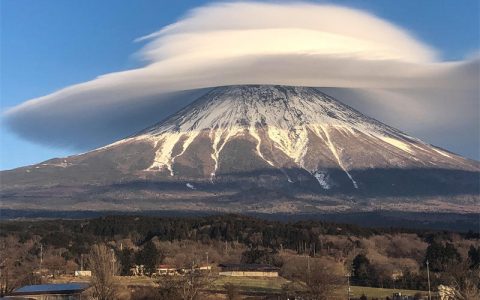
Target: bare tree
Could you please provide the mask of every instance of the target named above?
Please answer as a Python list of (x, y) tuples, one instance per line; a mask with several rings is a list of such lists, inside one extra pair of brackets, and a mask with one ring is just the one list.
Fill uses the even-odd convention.
[(53, 256), (46, 256), (43, 260), (43, 267), (49, 270), (53, 276), (54, 277), (58, 276), (65, 269), (66, 263), (65, 259), (61, 257), (51, 255)]
[(453, 291), (455, 299), (464, 300), (473, 300), (480, 299), (480, 270), (478, 267), (473, 269), (469, 269), (467, 263), (461, 263), (451, 267), (447, 271), (449, 274), (449, 284)]
[(323, 300), (332, 299), (335, 293), (336, 288), (341, 284), (342, 278), (335, 274), (335, 272), (315, 259), (306, 258), (305, 262), (297, 265), (294, 271), (289, 274), (290, 279), (292, 283), (283, 287), (285, 292), (289, 295), (295, 294), (303, 299), (314, 300)]
[(215, 279), (208, 273), (199, 272), (192, 270), (181, 276), (170, 276), (166, 275), (161, 277), (158, 282), (159, 286), (159, 291), (160, 295), (166, 299), (170, 299), (174, 300), (178, 299), (185, 300), (193, 300), (200, 299), (200, 295), (202, 290), (207, 289), (212, 283)]
[(40, 279), (34, 272), (39, 270), (34, 267), (38, 262), (37, 258), (28, 252), (34, 247), (32, 240), (25, 243), (20, 243), (17, 237), (11, 236), (11, 235), (0, 239), (0, 297), (7, 295), (15, 289), (26, 284), (39, 284)]
[(325, 267), (319, 266), (315, 266), (307, 277), (305, 281), (307, 288), (307, 299), (318, 300), (326, 300), (331, 298), (335, 290), (336, 285), (340, 282), (334, 275), (332, 275)]
[(158, 281), (159, 288), (158, 293), (159, 299), (165, 299), (178, 300), (182, 299), (180, 293), (179, 289), (181, 285), (180, 277), (176, 276), (172, 276), (166, 275), (165, 276), (161, 276)]
[(93, 298), (99, 300), (107, 300), (115, 298), (115, 290), (114, 286), (115, 282), (114, 275), (117, 270), (116, 270), (114, 253), (105, 244), (96, 244), (91, 249), (88, 260), (92, 273), (92, 280), (91, 280), (93, 291)]
[(180, 293), (183, 300), (192, 300), (199, 299), (200, 291), (207, 288), (213, 283), (213, 277), (208, 273), (204, 273), (192, 271), (183, 276), (181, 282)]
[(235, 285), (231, 283), (226, 283), (224, 286), (224, 287), (226, 291), (227, 297), (228, 300), (236, 300), (240, 299), (239, 290), (238, 286)]

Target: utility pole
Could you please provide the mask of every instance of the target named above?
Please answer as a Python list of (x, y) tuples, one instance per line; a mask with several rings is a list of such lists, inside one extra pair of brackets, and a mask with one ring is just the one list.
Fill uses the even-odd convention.
[(352, 274), (348, 273), (346, 274), (347, 278), (347, 299), (350, 300), (350, 275)]
[(310, 270), (310, 256), (307, 256), (307, 279), (306, 281), (307, 285), (310, 284), (311, 273)]
[(353, 264), (354, 263), (350, 264), (350, 271), (348, 271), (346, 275), (347, 277), (347, 299), (350, 300), (350, 278), (355, 271), (354, 270)]
[(208, 272), (210, 272), (209, 263), (208, 251), (206, 251), (206, 256), (207, 268)]
[(40, 260), (39, 269), (40, 283), (43, 283), (42, 269), (43, 267), (43, 246), (44, 245), (40, 244)]
[(112, 259), (112, 275), (115, 276), (115, 260), (114, 249), (111, 249)]
[(44, 245), (40, 244), (40, 272), (41, 272), (43, 261), (43, 246)]
[(429, 262), (427, 259), (426, 263), (427, 269), (428, 286), (428, 291), (429, 295), (428, 299), (431, 300), (431, 290), (430, 283), (429, 268)]
[(310, 266), (310, 256), (307, 256), (307, 268), (309, 275), (310, 273), (310, 269), (311, 271)]
[(81, 271), (85, 270), (84, 269), (83, 256), (83, 254), (81, 254), (81, 255)]

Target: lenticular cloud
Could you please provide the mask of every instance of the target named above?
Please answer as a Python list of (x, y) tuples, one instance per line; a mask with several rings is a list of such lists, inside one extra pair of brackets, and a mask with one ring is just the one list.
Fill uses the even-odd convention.
[[(147, 43), (138, 55), (147, 62), (143, 68), (103, 75), (91, 81), (68, 87), (40, 98), (30, 100), (6, 112), (4, 116), (6, 123), (13, 131), (26, 138), (39, 142), (88, 149), (108, 143), (133, 133), (157, 122), (192, 101), (209, 87), (237, 84), (283, 84), (360, 90), (374, 96), (368, 106), (381, 107), (393, 109), (409, 102), (415, 111), (426, 109), (438, 99), (438, 93), (454, 97), (424, 119), (421, 128), (438, 128), (438, 116), (444, 123), (448, 111), (465, 112), (473, 121), (464, 126), (475, 126), (478, 118), (477, 99), (478, 59), (459, 62), (440, 62), (436, 52), (401, 28), (364, 11), (331, 5), (301, 4), (272, 4), (248, 2), (215, 4), (193, 10), (182, 19), (154, 33), (137, 39)], [(416, 127), (404, 126), (412, 123), (407, 109), (403, 118), (391, 119), (392, 112), (378, 115), (382, 120), (415, 133)], [(368, 114), (370, 109), (362, 110), (362, 102), (351, 101), (350, 104)], [(422, 137), (428, 140), (428, 130)]]
[(435, 57), (434, 51), (427, 46), (417, 41), (403, 30), (387, 22), (365, 12), (337, 6), (304, 4), (287, 4), (281, 5), (253, 3), (232, 3), (208, 6), (194, 10), (184, 19), (148, 36), (139, 39), (149, 39), (153, 41), (142, 52), (151, 62), (184, 58), (193, 60), (227, 58), (249, 55), (270, 55), (293, 54), (330, 55), (372, 60), (390, 59), (421, 63), (433, 61)]

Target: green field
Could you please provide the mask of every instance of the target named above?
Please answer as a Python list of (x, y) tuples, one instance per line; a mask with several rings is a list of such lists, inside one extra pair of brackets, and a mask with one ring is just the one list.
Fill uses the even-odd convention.
[[(241, 291), (248, 292), (280, 293), (282, 289), (282, 285), (289, 281), (281, 277), (275, 278), (265, 278), (243, 277), (236, 277), (220, 276), (214, 283), (214, 289), (221, 290), (226, 283), (230, 283), (238, 287)], [(350, 294), (353, 297), (359, 297), (363, 294), (369, 297), (380, 297), (384, 298), (398, 292), (402, 293), (402, 295), (414, 295), (420, 291), (412, 290), (389, 289), (366, 287), (356, 286), (352, 286)], [(342, 294), (342, 292), (339, 288), (338, 294)]]

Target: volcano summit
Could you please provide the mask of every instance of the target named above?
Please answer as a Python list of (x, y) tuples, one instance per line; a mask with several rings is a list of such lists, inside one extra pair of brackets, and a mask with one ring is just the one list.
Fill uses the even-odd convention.
[(108, 209), (125, 210), (170, 209), (277, 212), (310, 211), (360, 211), (380, 209), (395, 210), (472, 212), (478, 210), (480, 164), (424, 142), (366, 116), (314, 88), (305, 87), (244, 85), (213, 88), (194, 102), (170, 117), (130, 137), (87, 153), (60, 159), (54, 159), (35, 165), (2, 172), (2, 208)]

